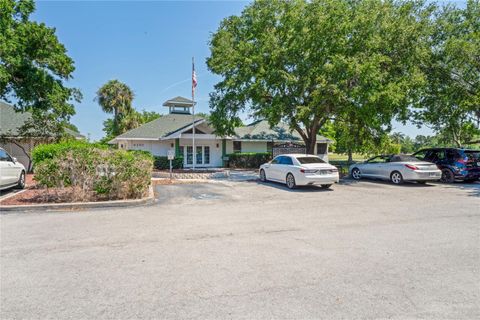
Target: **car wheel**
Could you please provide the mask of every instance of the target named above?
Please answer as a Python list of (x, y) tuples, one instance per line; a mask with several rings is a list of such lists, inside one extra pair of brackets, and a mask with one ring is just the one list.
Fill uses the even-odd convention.
[(331, 184), (322, 184), (321, 187), (323, 189), (328, 189), (333, 185)]
[(455, 179), (453, 174), (451, 170), (447, 168), (446, 168), (442, 170), (441, 182), (448, 183), (453, 183)]
[(390, 178), (391, 182), (398, 185), (403, 183), (403, 178), (400, 172), (396, 171), (395, 171), (391, 173)]
[(265, 172), (262, 168), (260, 171), (260, 181), (265, 182), (267, 181)]
[(293, 175), (294, 174), (288, 173), (286, 177), (286, 184), (289, 189), (293, 189), (297, 186), (296, 185), (295, 179)]
[(17, 186), (18, 189), (24, 189), (25, 187), (25, 173), (26, 172), (22, 171), (20, 176), (19, 179)]
[(352, 178), (356, 180), (360, 180), (361, 178), (361, 173), (359, 169), (357, 168), (353, 168), (351, 172), (351, 174)]

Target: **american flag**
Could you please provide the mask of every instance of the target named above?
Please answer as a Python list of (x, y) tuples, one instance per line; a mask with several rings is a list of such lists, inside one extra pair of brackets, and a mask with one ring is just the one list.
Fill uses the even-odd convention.
[(195, 89), (197, 85), (197, 79), (195, 70), (194, 61), (192, 57), (192, 98), (194, 97), (195, 93)]

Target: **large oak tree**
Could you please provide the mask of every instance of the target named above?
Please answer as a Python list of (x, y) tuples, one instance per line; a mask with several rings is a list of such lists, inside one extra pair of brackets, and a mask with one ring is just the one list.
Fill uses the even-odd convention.
[(27, 122), (20, 130), (23, 136), (49, 137), (62, 135), (64, 127), (75, 112), (73, 102), (80, 100), (81, 96), (79, 90), (65, 86), (65, 81), (71, 79), (74, 68), (73, 60), (68, 56), (66, 48), (59, 41), (55, 33), (55, 29), (48, 27), (44, 24), (29, 20), (35, 8), (33, 0), (0, 0), (0, 99), (13, 103), (15, 108), (19, 111), (29, 111), (32, 115), (32, 120)]
[(384, 1), (370, 0), (360, 1), (338, 0), (260, 0), (248, 5), (240, 15), (224, 19), (210, 41), (211, 56), (206, 60), (210, 70), (221, 77), (210, 99), (212, 113), (210, 119), (219, 134), (230, 134), (238, 123), (243, 112), (247, 112), (255, 118), (267, 119), (272, 126), (283, 120), (302, 136), (308, 152), (312, 153), (316, 143), (316, 135), (326, 122), (338, 118), (357, 117), (358, 121), (377, 130), (382, 130), (390, 125), (392, 118), (407, 119), (408, 107), (418, 100), (417, 89), (423, 85), (425, 78), (418, 65), (428, 53), (425, 39), (428, 32), (430, 10), (417, 1)]
[(480, 0), (469, 0), (465, 8), (459, 8), (448, 6), (437, 13), (432, 34), (430, 38), (431, 56), (424, 68), (428, 79), (423, 101), (416, 113), (416, 120), (420, 125), (425, 124), (430, 125), (435, 132), (442, 135), (449, 142), (459, 146), (480, 141)]

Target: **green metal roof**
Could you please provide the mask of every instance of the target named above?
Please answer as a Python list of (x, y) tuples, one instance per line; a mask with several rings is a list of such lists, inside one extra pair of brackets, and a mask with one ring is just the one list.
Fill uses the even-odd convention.
[[(278, 140), (291, 141), (302, 140), (302, 138), (298, 132), (291, 130), (289, 126), (284, 123), (279, 123), (271, 129), (268, 121), (264, 120), (260, 120), (246, 126), (237, 128), (235, 130), (236, 135), (238, 139), (247, 140)], [(317, 135), (317, 142), (326, 142), (330, 143), (332, 141), (320, 135)]]
[(176, 97), (168, 100), (163, 103), (163, 106), (193, 106), (194, 102), (192, 100), (179, 96)]
[[(139, 127), (126, 132), (116, 137), (115, 139), (159, 139), (165, 137), (174, 133), (191, 125), (193, 120), (192, 115), (188, 114), (168, 114), (164, 115), (157, 119), (147, 123)], [(205, 120), (202, 117), (195, 116), (195, 123)]]
[[(10, 104), (0, 101), (0, 135), (4, 135), (13, 137), (18, 136), (19, 133), (18, 130), (25, 122), (31, 119), (31, 114), (28, 112), (17, 112)], [(74, 136), (76, 138), (84, 138), (84, 136), (68, 128), (65, 128), (65, 132), (70, 135)]]

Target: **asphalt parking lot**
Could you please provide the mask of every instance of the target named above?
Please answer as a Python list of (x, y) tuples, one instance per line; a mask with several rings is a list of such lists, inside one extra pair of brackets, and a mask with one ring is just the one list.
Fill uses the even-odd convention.
[(277, 319), (307, 318), (480, 319), (480, 184), (426, 185), (411, 184), (396, 186), (384, 182), (348, 180), (328, 191), (313, 187), (290, 191), (281, 185), (272, 183), (222, 181), (213, 183), (158, 186), (158, 203), (151, 206), (114, 210), (97, 210), (78, 212), (50, 212), (1, 214), (1, 318), (64, 319), (130, 318)]

